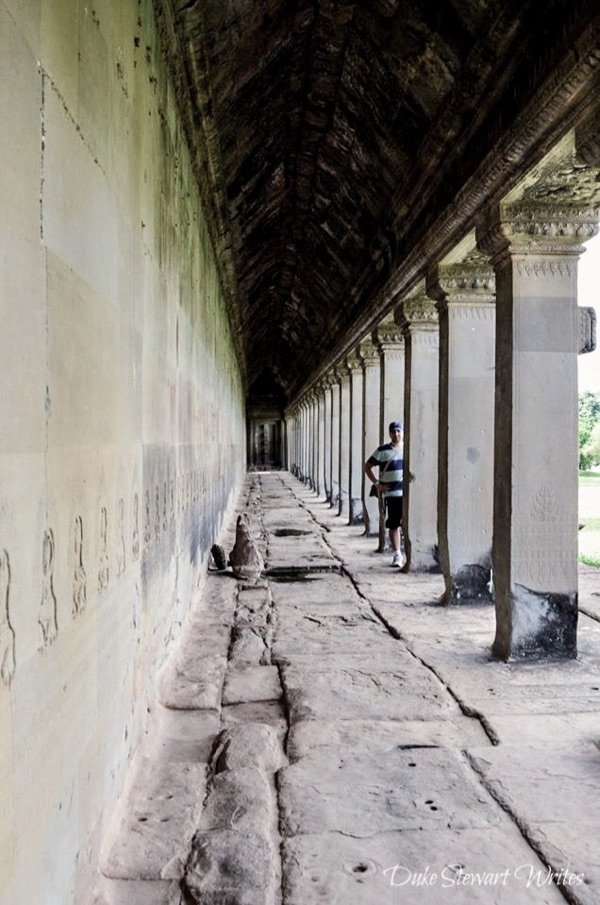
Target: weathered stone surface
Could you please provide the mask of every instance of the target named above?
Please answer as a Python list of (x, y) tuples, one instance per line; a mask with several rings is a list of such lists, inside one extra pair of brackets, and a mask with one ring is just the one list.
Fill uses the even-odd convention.
[(363, 662), (350, 661), (339, 668), (318, 665), (286, 666), (282, 667), (282, 675), (291, 722), (306, 719), (330, 719), (334, 714), (336, 719), (394, 719), (398, 720), (435, 719), (457, 712), (457, 708), (436, 679), (406, 654), (400, 654), (395, 658), (397, 662), (386, 671), (374, 667), (372, 656), (367, 656)]
[(249, 520), (247, 515), (241, 514), (238, 518), (237, 524), (235, 545), (230, 554), (230, 561), (234, 575), (240, 579), (254, 579), (260, 576), (264, 568), (264, 562), (256, 541), (252, 534)]
[(288, 730), (288, 726), (284, 709), (281, 702), (267, 701), (269, 702), (255, 702), (223, 706), (221, 713), (221, 719), (223, 726), (236, 725), (246, 722), (259, 722), (272, 726), (277, 733), (279, 738), (283, 740)]
[(549, 883), (541, 885), (528, 884), (529, 868), (545, 877), (545, 868), (515, 828), (504, 826), (501, 830), (488, 826), (485, 831), (469, 829), (436, 831), (383, 832), (367, 839), (333, 832), (287, 838), (284, 844), (284, 886), (286, 902), (292, 905), (395, 905), (400, 901), (405, 905), (491, 905), (559, 905), (565, 901), (560, 892)]
[(206, 767), (202, 764), (157, 763), (141, 757), (131, 774), (102, 853), (101, 870), (108, 877), (120, 879), (178, 879), (182, 876), (189, 845), (198, 823), (206, 787)]
[(220, 729), (220, 721), (217, 712), (202, 710), (172, 709), (158, 705), (153, 715), (148, 736), (144, 744), (144, 751), (148, 757), (153, 757), (160, 761), (197, 762), (208, 763), (214, 743)]
[(223, 697), (223, 704), (259, 701), (277, 700), (283, 695), (277, 667), (260, 666), (229, 669), (226, 676)]
[(129, 880), (104, 878), (92, 899), (92, 905), (183, 905), (181, 886), (179, 881), (145, 880)]
[(280, 804), (282, 811), (281, 828), (285, 836), (335, 831), (358, 836), (369, 836), (388, 830), (480, 827), (485, 828), (499, 823), (499, 812), (467, 764), (455, 752), (445, 749), (423, 749), (418, 752), (398, 750), (378, 754), (377, 758), (339, 748), (324, 755), (314, 752), (279, 773)]
[(319, 752), (324, 757), (331, 748), (353, 751), (376, 758), (379, 754), (401, 749), (415, 749), (415, 756), (419, 756), (420, 750), (428, 748), (462, 748), (469, 744), (473, 747), (485, 746), (489, 741), (477, 720), (456, 716), (450, 721), (430, 721), (340, 720), (303, 720), (292, 725), (288, 736), (287, 753), (292, 763), (313, 752)]
[(217, 774), (211, 782), (210, 792), (202, 815), (201, 832), (216, 830), (234, 830), (242, 834), (251, 835), (255, 834), (267, 839), (274, 829), (276, 808), (273, 790), (263, 772), (255, 766), (242, 766), (228, 769)]
[(393, 663), (402, 658), (399, 645), (369, 611), (356, 611), (341, 616), (300, 614), (296, 611), (287, 610), (278, 614), (278, 624), (272, 650), (272, 658), (278, 662), (288, 663), (313, 656), (330, 665), (332, 655), (339, 661), (357, 656), (363, 658), (370, 653), (381, 662)]
[(265, 724), (248, 722), (228, 729), (220, 735), (213, 757), (214, 769), (219, 773), (225, 770), (233, 770), (249, 766), (254, 766), (258, 768), (265, 774), (271, 774), (275, 772), (286, 762), (278, 736), (272, 727)]
[(197, 659), (192, 651), (185, 657), (174, 657), (173, 662), (169, 661), (161, 673), (158, 685), (158, 694), (160, 702), (163, 706), (176, 709), (199, 709), (218, 710), (221, 704), (222, 692), (227, 660), (225, 656), (205, 656), (201, 659)]
[(266, 666), (271, 663), (271, 654), (269, 645), (271, 630), (269, 626), (247, 626), (242, 625), (234, 627), (232, 634), (232, 643), (230, 651), (230, 663), (238, 667), (262, 664)]
[(192, 853), (187, 866), (184, 882), (184, 887), (192, 903), (220, 905), (276, 905), (280, 879), (276, 855), (278, 850), (271, 840), (254, 833), (247, 835), (231, 829), (197, 833), (193, 841)]

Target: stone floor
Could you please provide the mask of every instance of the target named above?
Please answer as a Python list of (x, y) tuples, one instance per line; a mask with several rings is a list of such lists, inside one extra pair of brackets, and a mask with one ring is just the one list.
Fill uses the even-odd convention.
[[(248, 476), (242, 504), (267, 561), (267, 580), (237, 582), (230, 573), (209, 574), (204, 594), (158, 684), (158, 704), (103, 852), (101, 881), (94, 901), (108, 905), (271, 905), (384, 905), (399, 903), (515, 905), (600, 902), (600, 572), (582, 571), (578, 660), (569, 663), (505, 664), (489, 660), (495, 617), (491, 606), (444, 608), (437, 603), (443, 589), (440, 576), (401, 574), (356, 527), (347, 527), (322, 500), (286, 472)], [(228, 551), (234, 544), (233, 522), (220, 540)]]

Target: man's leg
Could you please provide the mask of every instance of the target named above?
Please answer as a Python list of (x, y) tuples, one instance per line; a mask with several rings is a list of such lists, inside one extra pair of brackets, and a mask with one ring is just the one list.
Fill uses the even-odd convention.
[(389, 537), (391, 546), (394, 553), (400, 552), (400, 528), (393, 528), (389, 530)]

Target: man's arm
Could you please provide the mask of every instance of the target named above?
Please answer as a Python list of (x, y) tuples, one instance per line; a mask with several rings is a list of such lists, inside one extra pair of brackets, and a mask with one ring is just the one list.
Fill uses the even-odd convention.
[(380, 486), (379, 488), (380, 483), (375, 476), (371, 465), (368, 461), (364, 463), (363, 470), (366, 476), (370, 479), (372, 483), (376, 485), (379, 492)]

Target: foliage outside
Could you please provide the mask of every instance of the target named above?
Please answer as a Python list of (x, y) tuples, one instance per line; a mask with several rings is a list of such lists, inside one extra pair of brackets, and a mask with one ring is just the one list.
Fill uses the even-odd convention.
[(600, 394), (587, 391), (579, 395), (579, 468), (585, 470), (600, 465)]

